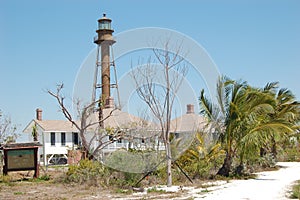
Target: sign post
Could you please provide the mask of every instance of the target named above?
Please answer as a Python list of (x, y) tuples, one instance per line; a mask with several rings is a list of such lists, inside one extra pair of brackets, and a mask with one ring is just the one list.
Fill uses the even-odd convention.
[(6, 175), (10, 171), (17, 171), (34, 170), (34, 178), (37, 178), (39, 175), (38, 153), (38, 148), (43, 145), (37, 142), (32, 142), (34, 143), (16, 143), (6, 144), (1, 147), (2, 150), (3, 148), (4, 155), (4, 159), (3, 174)]

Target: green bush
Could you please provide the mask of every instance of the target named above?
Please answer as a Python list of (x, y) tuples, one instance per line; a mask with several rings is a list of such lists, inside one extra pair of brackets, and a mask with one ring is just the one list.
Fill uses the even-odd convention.
[(125, 172), (120, 172), (114, 171), (116, 172), (113, 172), (108, 183), (111, 186), (115, 186), (123, 188), (128, 188), (126, 189), (133, 187), (131, 186), (139, 187), (140, 185), (141, 184), (136, 185), (138, 181), (142, 178), (142, 175), (140, 174)]
[(210, 178), (215, 175), (217, 171), (221, 166), (223, 162), (224, 158), (224, 152), (221, 148), (219, 144), (214, 145), (207, 149), (204, 148), (197, 144), (193, 146), (182, 155), (177, 161), (177, 162), (183, 169), (191, 178), (201, 178), (205, 179)]
[(257, 160), (258, 165), (263, 168), (274, 168), (276, 165), (276, 160), (274, 156), (270, 153), (267, 154), (262, 157), (259, 157)]
[(126, 172), (120, 172), (109, 168), (97, 161), (87, 160), (81, 160), (78, 165), (70, 165), (65, 177), (64, 181), (70, 183), (75, 182), (75, 183), (92, 185), (97, 186), (101, 185), (102, 186), (115, 186), (124, 188), (128, 188), (135, 185), (139, 180), (141, 178), (141, 174), (138, 174)]
[(86, 160), (81, 160), (78, 165), (70, 165), (68, 170), (66, 174), (66, 178), (65, 181), (70, 182), (74, 182), (82, 184), (82, 183), (86, 183), (90, 185), (98, 185), (102, 183), (104, 181), (100, 179), (108, 174), (108, 169), (99, 162), (85, 159)]
[(300, 153), (299, 148), (293, 147), (295, 148), (289, 148), (285, 149), (284, 156), (284, 161), (292, 162), (294, 161), (299, 162), (300, 160)]

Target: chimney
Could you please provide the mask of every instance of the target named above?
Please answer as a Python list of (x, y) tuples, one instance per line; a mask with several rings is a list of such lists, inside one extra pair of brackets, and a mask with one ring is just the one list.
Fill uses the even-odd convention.
[(36, 110), (36, 120), (40, 120), (41, 122), (42, 118), (42, 110), (38, 108)]
[(194, 114), (194, 105), (192, 104), (187, 104), (187, 110), (186, 114)]
[(105, 108), (114, 108), (115, 107), (114, 102), (114, 98), (110, 96), (110, 97), (107, 98), (105, 104)]

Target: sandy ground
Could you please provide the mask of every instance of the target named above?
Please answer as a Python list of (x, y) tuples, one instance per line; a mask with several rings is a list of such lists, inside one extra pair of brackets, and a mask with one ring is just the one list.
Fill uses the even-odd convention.
[(270, 200), (279, 199), (288, 199), (287, 197), (292, 185), (296, 180), (300, 180), (300, 162), (282, 162), (277, 164), (281, 167), (278, 171), (270, 171), (257, 173), (258, 175), (257, 179), (243, 180), (235, 180), (225, 184), (219, 188), (209, 188), (207, 189), (213, 191), (194, 199), (247, 199), (251, 200), (258, 199)]
[(223, 199), (238, 200), (242, 199), (253, 200), (272, 200), (277, 199), (279, 200), (288, 199), (289, 193), (291, 191), (291, 187), (296, 180), (300, 180), (300, 162), (281, 162), (277, 164), (281, 168), (277, 171), (269, 171), (257, 173), (257, 179), (241, 180), (232, 180), (228, 182), (224, 181), (219, 181), (207, 183), (207, 188), (203, 188), (183, 187), (174, 186), (170, 188), (162, 187), (161, 189), (165, 190), (169, 192), (173, 192), (177, 191), (184, 190), (183, 195), (173, 199), (184, 199), (183, 197), (200, 200), (200, 199), (215, 200)]

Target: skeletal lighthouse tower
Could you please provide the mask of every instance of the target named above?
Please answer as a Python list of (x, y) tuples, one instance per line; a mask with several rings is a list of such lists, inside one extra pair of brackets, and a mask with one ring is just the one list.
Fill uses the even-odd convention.
[[(112, 60), (110, 55), (112, 50), (112, 46), (115, 42), (112, 35), (114, 31), (111, 27), (111, 19), (107, 18), (105, 14), (103, 14), (103, 17), (98, 20), (98, 26), (97, 35), (94, 39), (94, 43), (98, 44), (97, 49), (97, 54), (95, 72), (94, 77), (94, 81), (92, 98), (92, 102), (95, 102), (96, 98), (101, 100), (101, 104), (99, 107), (100, 109), (105, 108), (111, 108), (114, 106), (113, 99), (111, 96), (111, 90), (110, 92), (111, 86), (117, 88), (117, 84), (116, 71), (113, 59)], [(115, 82), (113, 85), (111, 82), (111, 66), (113, 66), (115, 78)], [(98, 93), (99, 89), (101, 92)], [(101, 71), (98, 69), (101, 68)]]

